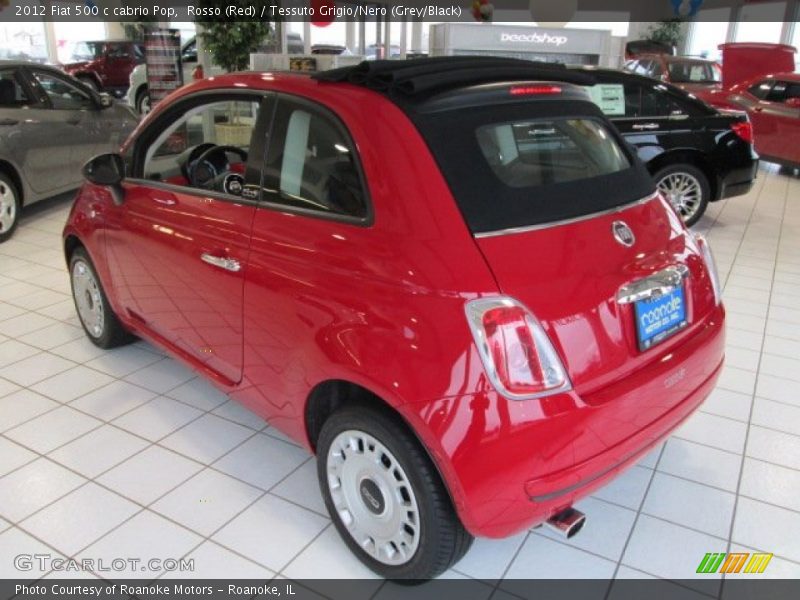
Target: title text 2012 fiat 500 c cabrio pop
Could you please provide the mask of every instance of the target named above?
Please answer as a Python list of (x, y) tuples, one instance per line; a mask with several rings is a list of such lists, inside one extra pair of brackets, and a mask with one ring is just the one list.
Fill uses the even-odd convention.
[(78, 313), (92, 342), (107, 348), (139, 335), (166, 349), (318, 455), (319, 484), (332, 519), (351, 550), (372, 569), (391, 578), (420, 579), (437, 575), (464, 555), (474, 536), (503, 537), (547, 521), (568, 536), (578, 532), (585, 517), (571, 506), (629, 466), (691, 414), (712, 389), (723, 363), (724, 315), (716, 273), (706, 241), (688, 232), (637, 159), (580, 86), (592, 83), (586, 74), (514, 60), (473, 57), (368, 63), (315, 76), (255, 73), (217, 77), (184, 88), (154, 109), (118, 155), (101, 155), (86, 164), (86, 179), (65, 228), (64, 243)]

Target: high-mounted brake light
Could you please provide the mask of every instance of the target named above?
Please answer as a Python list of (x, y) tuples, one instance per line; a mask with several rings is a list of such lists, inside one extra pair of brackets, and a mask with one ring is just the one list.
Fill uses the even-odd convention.
[(510, 95), (514, 96), (533, 95), (547, 95), (560, 94), (562, 90), (561, 86), (551, 85), (538, 85), (534, 86), (519, 86), (511, 87), (509, 91)]
[(752, 124), (749, 120), (744, 122), (737, 122), (732, 124), (731, 128), (736, 135), (744, 141), (750, 144), (752, 144), (754, 140)]
[(520, 400), (537, 398), (569, 390), (571, 384), (559, 357), (547, 335), (533, 315), (522, 305), (510, 297), (491, 297), (471, 301), (465, 304), (467, 319), (489, 380), (499, 393), (512, 400)]

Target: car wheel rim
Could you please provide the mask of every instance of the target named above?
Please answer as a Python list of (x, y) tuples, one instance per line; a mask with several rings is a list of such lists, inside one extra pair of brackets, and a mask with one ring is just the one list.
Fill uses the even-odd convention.
[(0, 181), (0, 233), (6, 233), (12, 228), (16, 220), (16, 197), (14, 192), (9, 185)]
[(72, 271), (72, 284), (73, 292), (80, 319), (91, 336), (95, 338), (101, 337), (103, 333), (104, 311), (103, 301), (98, 283), (92, 271), (84, 261), (79, 260), (74, 263)]
[(402, 565), (412, 559), (419, 545), (420, 537), (420, 517), (418, 504), (408, 476), (394, 455), (376, 438), (362, 431), (348, 430), (337, 435), (330, 447), (326, 461), (328, 485), (332, 502), (339, 517), (351, 536), (362, 549), (374, 559), (386, 565)]
[(684, 221), (691, 219), (697, 213), (700, 208), (702, 199), (702, 188), (698, 179), (692, 175), (685, 172), (676, 172), (665, 176), (658, 183), (658, 188), (681, 216)]
[(151, 105), (149, 95), (144, 95), (140, 102), (140, 114), (145, 115), (149, 113), (151, 109)]

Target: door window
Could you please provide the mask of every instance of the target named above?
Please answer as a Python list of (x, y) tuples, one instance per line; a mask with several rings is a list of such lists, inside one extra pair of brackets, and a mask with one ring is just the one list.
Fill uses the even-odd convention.
[(158, 123), (155, 127), (160, 133), (144, 148), (137, 150), (144, 153), (143, 178), (185, 187), (241, 196), (245, 183), (245, 169), (251, 146), (251, 139), (259, 115), (260, 97), (239, 100), (223, 100), (206, 103), (182, 112), (170, 123)]
[(53, 108), (59, 110), (83, 110), (95, 108), (94, 102), (89, 95), (65, 80), (51, 74), (40, 71), (34, 71), (34, 77), (44, 92)]
[(749, 93), (759, 99), (764, 100), (769, 93), (771, 89), (773, 84), (773, 80), (764, 80), (750, 87), (748, 90)]
[(21, 108), (32, 104), (30, 97), (23, 87), (19, 78), (15, 71), (10, 70), (0, 71), (0, 108)]
[(271, 190), (270, 201), (299, 208), (317, 211), (324, 213), (362, 218), (368, 214), (366, 200), (354, 147), (342, 125), (326, 112), (304, 103), (280, 100), (274, 121), (273, 142), (270, 146), (265, 174), (267, 187)]
[(129, 48), (127, 44), (109, 44), (107, 47), (107, 57), (113, 59), (126, 59), (130, 58)]

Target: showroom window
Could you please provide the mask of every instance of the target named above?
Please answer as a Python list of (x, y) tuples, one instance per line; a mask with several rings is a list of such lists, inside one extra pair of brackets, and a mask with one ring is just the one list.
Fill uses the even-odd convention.
[(735, 42), (756, 42), (779, 43), (781, 39), (783, 20), (786, 8), (786, 2), (768, 2), (757, 4), (746, 4), (741, 10), (735, 33)]
[(31, 103), (29, 95), (27, 94), (15, 72), (10, 70), (0, 71), (0, 107), (7, 108), (18, 108), (30, 105)]
[[(164, 130), (146, 150), (144, 168), (144, 178), (180, 186), (213, 191), (218, 189), (218, 179), (230, 173), (244, 175), (245, 167), (251, 144), (252, 134), (258, 118), (260, 100), (221, 100), (197, 106), (183, 113), (173, 122), (164, 126)], [(202, 155), (215, 146), (230, 146), (230, 151), (211, 154), (201, 161)]]
[(61, 110), (79, 110), (93, 108), (94, 103), (89, 95), (66, 81), (56, 76), (41, 71), (35, 70), (34, 77), (44, 91), (54, 109)]
[(730, 9), (711, 9), (699, 11), (697, 19), (692, 23), (687, 50), (688, 55), (714, 60), (719, 60), (721, 55), (718, 46), (726, 41), (729, 27)]
[(363, 218), (367, 215), (367, 205), (353, 146), (342, 126), (321, 111), (303, 103), (281, 100), (274, 121), (273, 142), (270, 146), (266, 170), (266, 185), (272, 192), (270, 201), (291, 206), (325, 213)]

